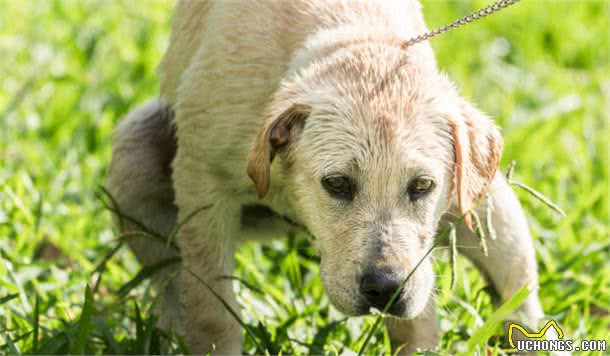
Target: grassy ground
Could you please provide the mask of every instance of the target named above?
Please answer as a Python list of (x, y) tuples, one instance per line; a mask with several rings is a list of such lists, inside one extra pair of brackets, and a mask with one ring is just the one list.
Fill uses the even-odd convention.
[[(173, 4), (155, 1), (3, 1), (0, 15), (0, 353), (186, 353), (178, 337), (155, 330), (151, 307), (156, 298), (145, 282), (121, 295), (118, 290), (137, 274), (139, 267), (128, 250), (122, 249), (108, 260), (98, 290), (86, 294), (87, 281), (118, 238), (107, 212), (95, 193), (104, 181), (110, 155), (112, 128), (129, 109), (158, 93), (158, 79), (153, 72), (167, 43)], [(563, 220), (530, 196), (519, 193), (530, 219), (541, 273), (541, 298), (548, 317), (557, 320), (569, 339), (610, 339), (610, 254), (608, 214), (608, 117), (610, 97), (607, 2), (601, 1), (527, 1), (488, 19), (433, 40), (441, 66), (458, 82), (463, 92), (499, 121), (507, 143), (502, 165), (517, 159), (516, 178), (540, 190), (568, 212)], [(245, 245), (238, 250), (236, 275), (247, 283), (235, 282), (245, 321), (270, 353), (339, 353), (359, 350), (375, 318), (345, 318), (332, 308), (324, 295), (314, 254), (302, 240)], [(502, 329), (483, 322), (495, 312), (484, 282), (465, 260), (459, 259), (457, 290), (450, 290), (450, 271), (445, 253), (437, 253), (439, 319), (442, 333), (441, 354), (477, 351), (485, 343), (492, 353), (498, 353)], [(425, 0), (425, 13), (431, 27), (442, 24), (488, 2), (484, 1), (443, 3)], [(387, 352), (387, 336), (381, 328), (369, 343), (365, 353)], [(255, 343), (246, 337), (245, 352), (256, 352)]]

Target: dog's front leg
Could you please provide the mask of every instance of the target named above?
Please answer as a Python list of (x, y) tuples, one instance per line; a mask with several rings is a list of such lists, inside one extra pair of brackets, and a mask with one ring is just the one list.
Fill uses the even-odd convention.
[(392, 344), (393, 352), (399, 351), (398, 355), (409, 355), (418, 350), (435, 350), (438, 346), (439, 340), (439, 336), (437, 324), (436, 311), (433, 298), (430, 298), (428, 304), (422, 313), (414, 319), (409, 320), (388, 317), (384, 320), (389, 332)]
[[(176, 197), (180, 216), (179, 221), (189, 220), (178, 231), (178, 242), (182, 257), (182, 268), (180, 274), (180, 302), (183, 310), (185, 339), (192, 353), (199, 354), (210, 352), (214, 354), (240, 354), (242, 337), (239, 325), (218, 298), (219, 296), (237, 312), (238, 308), (230, 279), (222, 278), (232, 274), (234, 265), (234, 242), (239, 226), (239, 209), (231, 199), (219, 196), (210, 190), (203, 192), (201, 187), (206, 181), (202, 175), (197, 175), (198, 183), (184, 186), (177, 170), (176, 179)], [(209, 288), (213, 289), (218, 295), (214, 295)]]
[[(515, 194), (502, 175), (498, 173), (495, 178), (489, 191), (489, 198), (492, 204), (488, 212), (488, 204), (485, 200), (476, 210), (487, 234), (486, 240), (488, 253), (486, 257), (479, 247), (480, 242), (477, 236), (462, 224), (458, 228), (457, 242), (459, 251), (470, 259), (483, 273), (504, 302), (523, 286), (527, 284), (531, 290), (530, 295), (517, 311), (510, 318), (534, 327), (544, 315), (538, 297), (538, 276), (535, 252), (525, 215)], [(495, 231), (496, 239), (491, 239), (489, 232), (490, 226), (487, 226), (487, 213), (491, 213), (491, 229)]]

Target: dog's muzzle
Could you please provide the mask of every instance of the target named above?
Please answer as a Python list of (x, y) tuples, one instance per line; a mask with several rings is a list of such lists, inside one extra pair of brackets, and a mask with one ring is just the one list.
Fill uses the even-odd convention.
[(406, 277), (401, 274), (397, 273), (386, 268), (379, 268), (373, 267), (365, 270), (360, 280), (359, 290), (365, 302), (363, 308), (366, 312), (372, 307), (382, 311), (387, 307), (387, 313), (398, 316), (404, 315), (406, 304), (403, 299), (404, 289), (403, 283)]

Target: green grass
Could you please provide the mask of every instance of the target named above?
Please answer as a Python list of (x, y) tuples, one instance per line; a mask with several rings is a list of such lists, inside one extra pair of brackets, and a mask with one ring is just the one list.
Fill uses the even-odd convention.
[[(120, 289), (137, 275), (139, 267), (128, 249), (121, 249), (107, 261), (99, 288), (94, 291), (86, 287), (95, 268), (118, 240), (108, 212), (96, 194), (105, 177), (110, 156), (112, 129), (124, 114), (158, 92), (158, 80), (154, 71), (167, 44), (173, 4), (167, 1), (3, 1), (0, 16), (0, 354), (35, 353), (183, 353), (187, 351), (178, 336), (155, 329), (155, 318), (151, 311), (156, 297), (145, 281), (121, 294)], [(608, 197), (608, 117), (610, 97), (607, 1), (547, 1), (529, 0), (482, 21), (432, 40), (440, 64), (458, 83), (462, 92), (495, 118), (504, 130), (506, 144), (502, 167), (512, 160), (518, 160), (515, 178), (539, 190), (568, 213), (564, 219), (522, 191), (518, 193), (529, 216), (539, 262), (542, 302), (548, 317), (557, 320), (569, 339), (610, 339), (610, 253)], [(237, 252), (236, 286), (243, 319), (260, 345), (270, 353), (341, 353), (349, 349), (357, 353), (376, 317), (346, 318), (331, 307), (321, 285), (315, 254), (304, 241), (288, 239), (267, 244), (245, 244)], [(458, 259), (458, 287), (452, 291), (449, 257), (443, 251), (436, 254), (439, 317), (442, 333), (441, 354), (476, 351), (479, 339), (497, 354), (503, 330), (484, 320), (494, 320), (494, 310), (485, 283), (466, 260)], [(483, 1), (444, 3), (427, 0), (424, 9), (430, 27), (443, 24), (487, 3)], [(388, 351), (388, 338), (382, 327), (374, 333), (365, 353), (377, 354)], [(255, 352), (256, 343), (245, 337), (244, 351)]]

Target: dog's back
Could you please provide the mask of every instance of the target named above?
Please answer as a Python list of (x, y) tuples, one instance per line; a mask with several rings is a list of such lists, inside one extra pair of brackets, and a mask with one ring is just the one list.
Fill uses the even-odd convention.
[[(219, 64), (237, 54), (243, 61), (247, 58), (254, 67), (263, 65), (281, 72), (287, 69), (285, 66), (294, 55), (295, 50), (303, 46), (305, 41), (314, 39), (308, 37), (322, 29), (330, 29), (323, 36), (343, 38), (350, 40), (355, 37), (380, 36), (389, 36), (403, 40), (426, 31), (420, 3), (416, 0), (362, 1), (336, 0), (324, 1), (299, 0), (285, 1), (220, 1), (206, 0), (198, 1), (182, 0), (177, 5), (169, 47), (159, 67), (159, 72), (162, 77), (161, 93), (166, 101), (172, 106), (176, 101), (178, 88), (183, 73), (198, 56), (197, 52), (203, 47), (207, 47), (209, 52), (198, 54), (208, 58), (212, 56), (223, 59)], [(421, 47), (427, 62), (434, 63), (434, 57), (428, 45), (424, 43)], [(334, 33), (330, 30), (340, 25), (354, 25), (350, 32)]]

